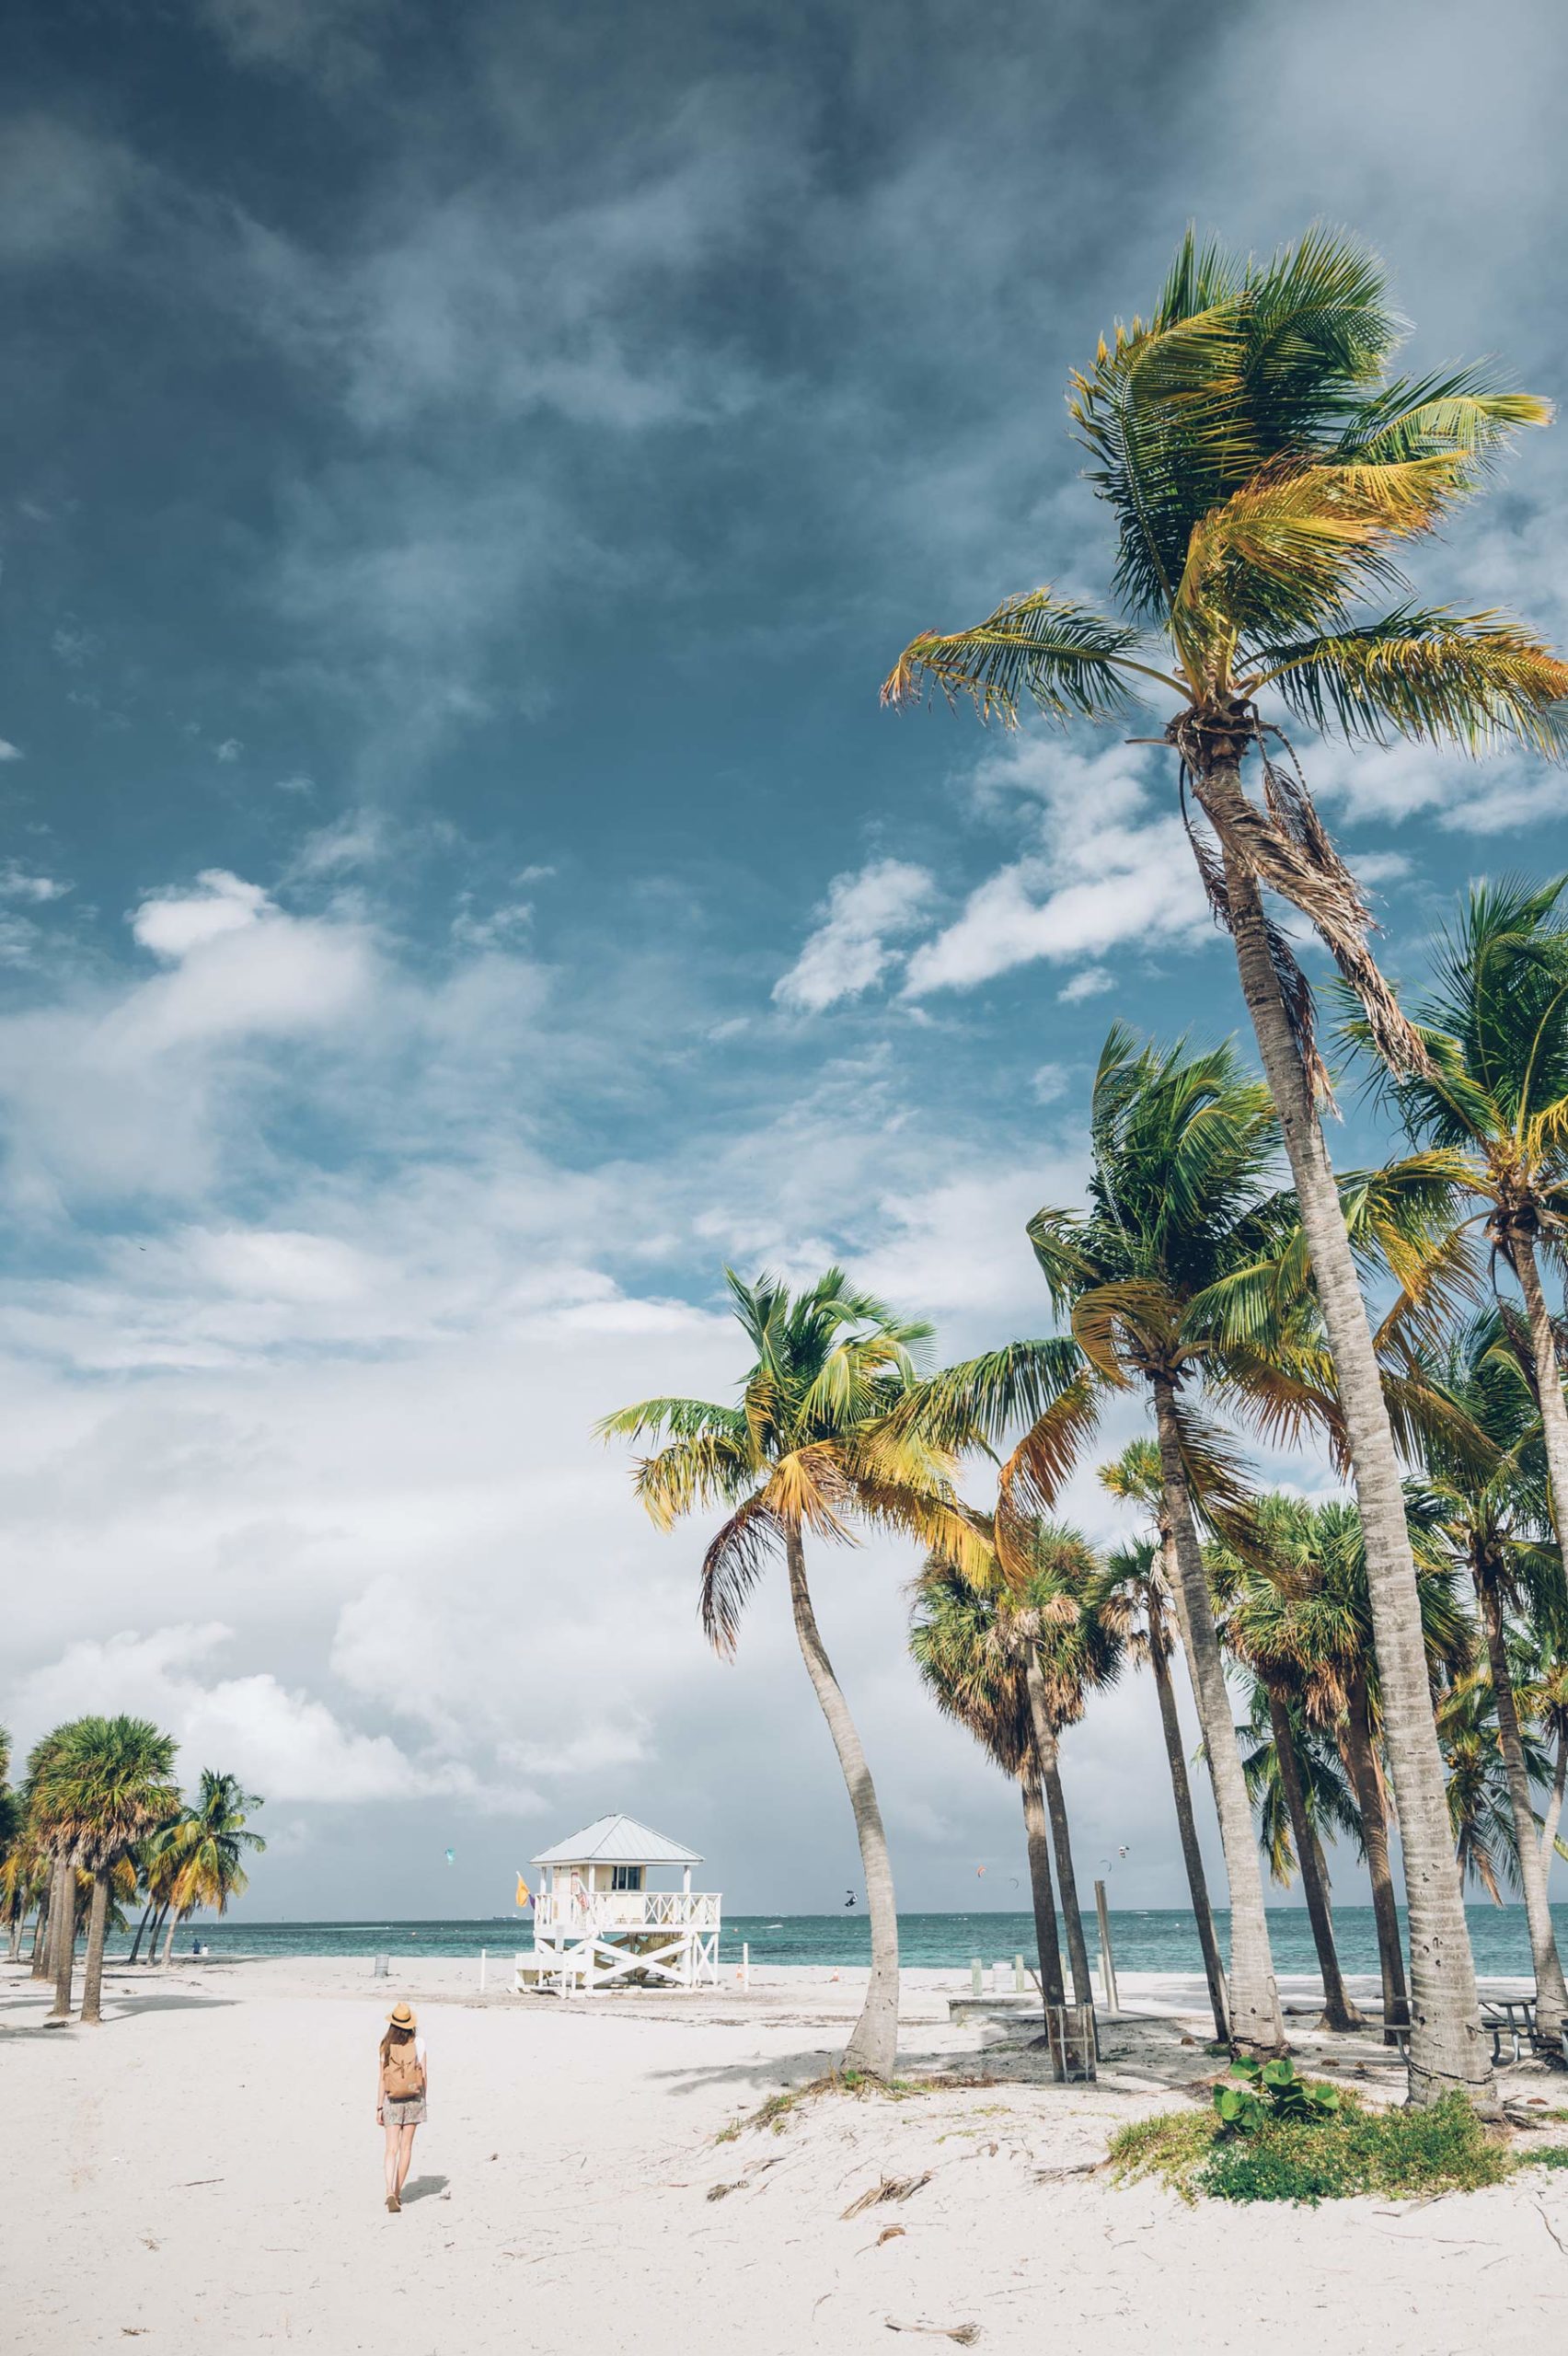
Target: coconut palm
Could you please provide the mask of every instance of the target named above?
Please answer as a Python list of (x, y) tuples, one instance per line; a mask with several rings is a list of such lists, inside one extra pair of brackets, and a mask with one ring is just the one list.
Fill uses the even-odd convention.
[[(1438, 1699), (1436, 1721), (1447, 1772), (1447, 1802), (1452, 1841), (1462, 1884), (1474, 1877), (1496, 1905), (1503, 1905), (1502, 1882), (1520, 1887), (1520, 1850), (1507, 1771), (1499, 1739), (1495, 1691), (1486, 1669), (1477, 1668), (1456, 1679)], [(1530, 1780), (1544, 1783), (1550, 1774), (1550, 1762), (1532, 1731), (1526, 1727), (1521, 1738)]]
[(894, 1427), (889, 1415), (916, 1380), (915, 1352), (929, 1338), (929, 1326), (903, 1319), (832, 1269), (797, 1296), (766, 1276), (750, 1285), (727, 1269), (726, 1282), (754, 1358), (734, 1407), (688, 1399), (651, 1398), (605, 1417), (597, 1428), (605, 1437), (666, 1438), (661, 1452), (639, 1461), (635, 1490), (657, 1526), (666, 1528), (689, 1512), (719, 1505), (731, 1509), (704, 1555), (698, 1604), (703, 1629), (721, 1656), (732, 1652), (744, 1603), (770, 1561), (783, 1560), (799, 1646), (835, 1744), (851, 1802), (863, 1865), (872, 1941), (872, 1966), (865, 2005), (845, 2054), (845, 2064), (885, 2079), (896, 2058), (898, 1979), (896, 1919), (891, 1867), (881, 1812), (859, 1738), (820, 1634), (807, 1576), (805, 1540), (847, 1541), (854, 1520), (898, 1531), (984, 1576), (990, 1552), (957, 1507), (947, 1459), (917, 1435)]
[(1493, 1312), (1474, 1320), (1432, 1367), (1433, 1388), (1454, 1404), (1489, 1444), (1486, 1455), (1447, 1442), (1440, 1427), (1427, 1438), (1427, 1476), (1412, 1489), (1412, 1509), (1419, 1543), (1463, 1568), (1473, 1584), (1490, 1669), (1491, 1703), (1513, 1820), (1515, 1873), (1525, 1899), (1539, 2004), (1553, 2022), (1568, 2017), (1568, 1993), (1549, 1903), (1548, 1872), (1531, 1794), (1532, 1774), (1509, 1656), (1510, 1621), (1519, 1615), (1528, 1626), (1562, 1628), (1568, 1620), (1568, 1597), (1549, 1507), (1539, 1397), (1528, 1357), (1523, 1364), (1503, 1319)]
[[(910, 1651), (924, 1682), (945, 1715), (963, 1724), (1020, 1789), (1047, 2038), (1065, 1997), (1045, 1806), (1027, 1679), (1024, 1644), (1006, 1611), (1006, 1590), (1000, 1580), (984, 1592), (948, 1562), (931, 1556), (917, 1586), (910, 1631)], [(1052, 2043), (1059, 2073), (1063, 2066), (1059, 2046)]]
[(178, 1925), (204, 1907), (224, 1915), (231, 1899), (243, 1894), (249, 1880), (242, 1864), (245, 1852), (264, 1852), (265, 1839), (248, 1828), (248, 1814), (264, 1804), (259, 1796), (247, 1793), (236, 1776), (203, 1768), (196, 1800), (171, 1821), (154, 1831), (158, 1879), (171, 1914), (167, 1936), (171, 1945)]
[(1131, 1657), (1148, 1662), (1154, 1676), (1183, 1858), (1217, 2040), (1228, 2041), (1229, 2023), (1225, 1977), (1197, 1832), (1171, 1666), (1176, 1639), (1173, 1600), (1177, 1579), (1158, 1446), (1145, 1438), (1132, 1441), (1118, 1458), (1100, 1467), (1100, 1481), (1111, 1495), (1143, 1507), (1155, 1522), (1156, 1538), (1141, 1538), (1110, 1552), (1106, 1560), (1107, 1588), (1124, 1611)]
[[(1412, 2100), (1428, 2101), (1460, 2085), (1491, 2100), (1467, 1926), (1448, 1860), (1443, 1765), (1429, 1707), (1414, 1572), (1378, 1364), (1317, 1108), (1328, 1079), (1314, 1041), (1311, 993), (1285, 933), (1264, 909), (1267, 889), (1308, 918), (1360, 998), (1380, 1051), (1397, 1070), (1420, 1069), (1424, 1055), (1368, 953), (1366, 899), (1332, 846), (1282, 733), (1265, 716), (1270, 697), (1309, 727), (1355, 739), (1451, 742), (1473, 751), (1510, 739), (1555, 756), (1568, 739), (1568, 665), (1514, 621), (1419, 606), (1401, 583), (1392, 560), (1401, 542), (1430, 533), (1518, 429), (1547, 421), (1547, 405), (1467, 368), (1412, 380), (1390, 374), (1401, 330), (1377, 259), (1350, 240), (1318, 228), (1270, 260), (1240, 261), (1187, 237), (1149, 320), (1134, 319), (1073, 380), (1068, 407), (1116, 525), (1115, 592), (1129, 618), (1118, 623), (1044, 588), (1009, 600), (974, 629), (917, 637), (884, 685), (889, 702), (913, 701), (929, 687), (1014, 726), (1026, 701), (1054, 722), (1116, 720), (1153, 690), (1172, 708), (1163, 732), (1198, 806), (1191, 838), (1213, 909), (1234, 941), (1240, 982), (1289, 1154), (1366, 1529), (1371, 1596), (1406, 1865), (1417, 2006), (1411, 2050)], [(1244, 791), (1243, 764), (1255, 754), (1262, 799)]]

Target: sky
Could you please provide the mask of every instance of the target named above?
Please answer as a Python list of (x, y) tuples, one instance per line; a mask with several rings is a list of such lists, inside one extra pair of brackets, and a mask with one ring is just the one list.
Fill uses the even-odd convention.
[[(1148, 306), (1185, 224), (1262, 249), (1323, 218), (1386, 255), (1419, 366), (1495, 352), (1528, 388), (1568, 400), (1562, 251), (1568, 18), (1551, 0), (1495, 0), (1482, 39), (1455, 1), (925, 3), (545, 7), (454, 0), (15, 0), (0, 126), (0, 254), (9, 379), (0, 491), (0, 1120), (4, 1130), (0, 1715), (20, 1745), (82, 1709), (143, 1710), (265, 1797), (252, 1917), (491, 1914), (536, 1850), (618, 1807), (701, 1851), (732, 1908), (834, 1909), (859, 1876), (847, 1809), (776, 1584), (758, 1592), (731, 1666), (706, 1651), (694, 1616), (701, 1530), (653, 1531), (594, 1418), (651, 1392), (732, 1396), (744, 1352), (722, 1302), (723, 1264), (804, 1279), (836, 1258), (962, 1354), (1049, 1324), (1023, 1222), (1082, 1188), (1088, 1083), (1110, 1020), (1213, 1040), (1239, 1022), (1232, 964), (1204, 912), (1163, 754), (1107, 735), (987, 734), (967, 712), (883, 713), (876, 687), (904, 643), (1040, 583), (1102, 597), (1106, 535), (1066, 433), (1062, 387), (1114, 318)], [(1014, 1903), (1023, 1846), (1016, 1795), (922, 1696), (903, 1653), (911, 1555), (880, 1541), (816, 1562), (819, 1614), (880, 1784), (905, 1908)], [(1530, 761), (1306, 745), (1309, 780), (1377, 901), (1389, 971), (1412, 980), (1467, 876), (1562, 864), (1568, 781)], [(1184, 1894), (1147, 1678), (1097, 1705), (1063, 1758), (1085, 1877), (1114, 1859), (1113, 1904), (1178, 1904)], [(1568, 431), (1521, 446), (1493, 493), (1423, 558), (1422, 582), (1470, 610), (1505, 605), (1568, 640)], [(1096, 1538), (1121, 1528), (1087, 1466), (1065, 1507)], [(1381, 1149), (1353, 1096), (1336, 1154)], [(1321, 1468), (1276, 1459), (1267, 1476), (1319, 1489)]]

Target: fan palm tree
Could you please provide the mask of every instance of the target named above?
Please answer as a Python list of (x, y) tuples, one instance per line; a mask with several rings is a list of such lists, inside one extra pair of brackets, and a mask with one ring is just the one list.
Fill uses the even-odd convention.
[(1229, 2041), (1229, 2021), (1225, 1978), (1197, 1831), (1170, 1663), (1175, 1646), (1173, 1540), (1165, 1516), (1163, 1483), (1158, 1447), (1147, 1438), (1134, 1439), (1118, 1458), (1100, 1467), (1100, 1481), (1111, 1495), (1143, 1507), (1154, 1520), (1157, 1538), (1141, 1538), (1107, 1554), (1107, 1587), (1124, 1612), (1131, 1657), (1147, 1660), (1154, 1676), (1183, 1858), (1217, 2040)]
[(1093, 1993), (1059, 1762), (1060, 1736), (1083, 1717), (1090, 1691), (1106, 1689), (1118, 1679), (1126, 1651), (1120, 1613), (1107, 1594), (1102, 1568), (1080, 1532), (1065, 1525), (1040, 1519), (1019, 1545), (1023, 1576), (1013, 1580), (1002, 1610), (1025, 1642), (1026, 1689), (1050, 1819), (1076, 2003), (1091, 2004)]
[(944, 1714), (964, 1726), (1020, 1789), (1047, 2038), (1060, 2076), (1065, 2061), (1054, 2030), (1065, 1996), (1045, 1807), (1022, 1642), (1006, 1612), (1002, 1584), (984, 1592), (950, 1564), (933, 1555), (917, 1584), (910, 1633), (910, 1651), (923, 1680)]
[[(1320, 1651), (1321, 1638), (1309, 1623), (1322, 1610), (1323, 1593), (1309, 1567), (1302, 1577), (1285, 1550), (1265, 1542), (1244, 1553), (1218, 1545), (1209, 1550), (1208, 1561), (1223, 1602), (1222, 1641), (1252, 1673), (1266, 1716), (1269, 1740), (1266, 1760), (1260, 1747), (1251, 1753), (1253, 1792), (1262, 1770), (1265, 1785), (1276, 1784), (1284, 1816), (1265, 1839), (1275, 1880), (1287, 1880), (1290, 1862), (1298, 1866), (1325, 1994), (1324, 2024), (1336, 2032), (1361, 2028), (1366, 2021), (1345, 1989), (1333, 1934), (1328, 1871), (1317, 1833), (1300, 1722), (1305, 1721), (1308, 1681), (1302, 1661)], [(1259, 1510), (1266, 1524), (1267, 1505)]]
[(856, 1519), (909, 1536), (984, 1576), (990, 1552), (957, 1506), (946, 1457), (889, 1418), (916, 1379), (915, 1353), (930, 1336), (928, 1324), (902, 1320), (833, 1268), (798, 1296), (769, 1277), (749, 1284), (726, 1270), (732, 1303), (754, 1357), (736, 1406), (672, 1397), (649, 1399), (608, 1416), (596, 1427), (604, 1437), (665, 1438), (660, 1452), (639, 1461), (635, 1490), (659, 1528), (706, 1507), (729, 1508), (704, 1557), (698, 1602), (703, 1631), (721, 1656), (732, 1652), (744, 1603), (769, 1562), (783, 1558), (797, 1639), (848, 1790), (862, 1859), (872, 1941), (872, 1965), (865, 2005), (845, 2054), (845, 2065), (886, 2079), (896, 2059), (898, 1984), (897, 1928), (891, 1866), (881, 1812), (859, 1735), (820, 1635), (807, 1576), (805, 1540), (847, 1541)]
[(1568, 1619), (1562, 1558), (1550, 1517), (1539, 1394), (1528, 1362), (1522, 1363), (1502, 1318), (1488, 1313), (1454, 1338), (1431, 1374), (1435, 1390), (1450, 1400), (1489, 1443), (1489, 1456), (1478, 1461), (1473, 1448), (1447, 1446), (1440, 1429), (1428, 1438), (1426, 1479), (1412, 1488), (1412, 1519), (1422, 1542), (1463, 1569), (1473, 1583), (1490, 1670), (1491, 1702), (1513, 1821), (1515, 1870), (1526, 1904), (1539, 2005), (1553, 2022), (1568, 2018), (1568, 1993), (1549, 1903), (1548, 1872), (1531, 1794), (1532, 1774), (1509, 1656), (1510, 1619), (1522, 1614), (1528, 1625), (1562, 1627)]
[[(1262, 700), (1272, 697), (1309, 726), (1355, 739), (1523, 744), (1555, 757), (1568, 736), (1568, 666), (1527, 629), (1496, 616), (1423, 607), (1403, 589), (1393, 560), (1401, 543), (1428, 534), (1482, 479), (1487, 463), (1519, 429), (1547, 422), (1548, 407), (1470, 368), (1413, 379), (1390, 374), (1401, 332), (1378, 260), (1351, 240), (1317, 228), (1270, 260), (1239, 261), (1187, 237), (1148, 321), (1135, 319), (1074, 378), (1068, 407), (1116, 525), (1115, 591), (1129, 618), (1118, 623), (1043, 588), (1009, 600), (975, 628), (917, 637), (884, 684), (886, 701), (914, 701), (929, 687), (1014, 726), (1026, 701), (1055, 722), (1115, 720), (1153, 689), (1172, 707), (1164, 730), (1208, 831), (1192, 826), (1193, 850), (1216, 918), (1233, 937), (1240, 982), (1289, 1154), (1366, 1536), (1370, 1590), (1407, 1873), (1417, 2014), (1411, 2046), (1411, 2097), (1424, 2103), (1462, 2085), (1491, 2102), (1467, 1924), (1451, 1870), (1443, 1768), (1429, 1705), (1414, 1572), (1379, 1367), (1317, 1107), (1329, 1084), (1314, 1039), (1311, 990), (1262, 895), (1273, 891), (1310, 922), (1361, 999), (1380, 1051), (1398, 1070), (1420, 1070), (1425, 1056), (1368, 952), (1368, 912)], [(1256, 754), (1262, 800), (1245, 791), (1242, 768)]]
[[(48, 1778), (49, 1805), (58, 1823), (69, 1829), (74, 1862), (90, 1877), (91, 1895), (81, 2015), (84, 2024), (100, 2023), (102, 1970), (114, 1873), (152, 1829), (178, 1807), (179, 1794), (172, 1782), (176, 1743), (149, 1722), (122, 1715), (109, 1718), (88, 1716), (72, 1724), (51, 1764)], [(69, 1973), (68, 1955), (62, 1969)]]
[(80, 1794), (68, 1771), (67, 1755), (75, 1722), (55, 1728), (40, 1739), (29, 1756), (27, 1785), (27, 1834), (48, 1871), (47, 1893), (32, 1959), (32, 1978), (54, 1977), (55, 1993), (48, 2021), (59, 2025), (71, 2017), (77, 1923), (77, 1852), (82, 1831), (78, 1804)]

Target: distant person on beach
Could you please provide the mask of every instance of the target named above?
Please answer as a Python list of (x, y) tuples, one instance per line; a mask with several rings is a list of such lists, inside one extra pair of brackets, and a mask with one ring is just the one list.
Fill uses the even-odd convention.
[(425, 2040), (417, 2034), (417, 2015), (406, 2002), (398, 2002), (388, 2016), (388, 2026), (379, 2048), (376, 2119), (385, 2129), (386, 2207), (389, 2212), (400, 2212), (401, 2194), (409, 2173), (416, 2127), (425, 2121), (428, 2066)]

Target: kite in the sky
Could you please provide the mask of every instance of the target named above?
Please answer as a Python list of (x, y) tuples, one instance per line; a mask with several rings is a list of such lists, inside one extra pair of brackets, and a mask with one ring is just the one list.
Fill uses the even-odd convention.
[(446, 1861), (450, 1866), (455, 1863), (455, 1850), (449, 1847), (444, 1852)]

